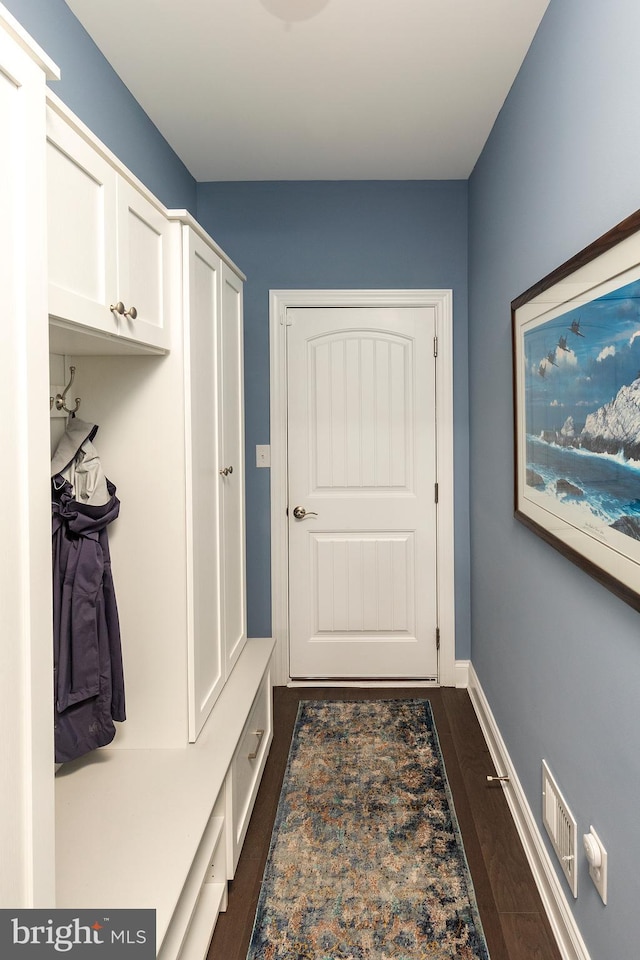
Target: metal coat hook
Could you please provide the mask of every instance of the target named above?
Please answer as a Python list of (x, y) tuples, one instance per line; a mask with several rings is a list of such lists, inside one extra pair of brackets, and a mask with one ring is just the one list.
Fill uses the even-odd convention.
[(66, 400), (67, 394), (74, 381), (76, 366), (69, 366), (70, 378), (62, 393), (50, 398), (50, 408), (53, 408), (54, 402), (57, 410), (63, 410), (68, 414), (75, 414), (79, 408), (81, 402), (80, 398), (75, 398), (75, 407), (71, 409), (66, 405)]

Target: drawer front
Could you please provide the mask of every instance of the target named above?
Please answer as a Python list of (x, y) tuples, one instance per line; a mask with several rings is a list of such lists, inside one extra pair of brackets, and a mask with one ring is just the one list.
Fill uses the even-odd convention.
[(270, 671), (268, 669), (262, 681), (240, 739), (228, 775), (227, 804), (227, 814), (230, 828), (228, 834), (230, 843), (228, 861), (231, 879), (235, 870), (250, 818), (272, 738), (272, 703)]

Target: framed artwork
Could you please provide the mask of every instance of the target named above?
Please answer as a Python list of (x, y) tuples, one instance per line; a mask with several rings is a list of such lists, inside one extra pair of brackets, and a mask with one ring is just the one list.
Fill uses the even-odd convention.
[(640, 610), (640, 210), (512, 302), (515, 451), (515, 513), (517, 518), (635, 608)]

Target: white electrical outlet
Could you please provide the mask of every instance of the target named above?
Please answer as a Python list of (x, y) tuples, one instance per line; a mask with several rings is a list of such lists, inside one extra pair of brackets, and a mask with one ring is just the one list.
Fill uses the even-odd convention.
[(589, 865), (589, 873), (596, 888), (605, 906), (607, 902), (607, 879), (608, 857), (607, 852), (592, 826), (590, 826), (590, 833), (583, 836), (583, 843), (584, 849)]
[(261, 468), (270, 467), (270, 445), (256, 445), (256, 467)]

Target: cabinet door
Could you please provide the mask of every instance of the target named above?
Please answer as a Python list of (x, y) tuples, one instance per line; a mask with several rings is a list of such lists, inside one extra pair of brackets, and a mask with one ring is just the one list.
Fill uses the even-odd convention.
[(188, 593), (189, 739), (195, 741), (211, 710), (226, 678), (221, 644), (220, 573), (219, 543), (220, 525), (220, 481), (218, 453), (218, 328), (220, 261), (215, 253), (187, 227), (183, 227), (184, 315), (185, 329), (187, 472), (187, 527), (188, 531), (187, 570)]
[(48, 233), (49, 309), (51, 315), (107, 333), (117, 334), (117, 319), (110, 307), (117, 299), (116, 244), (116, 172), (93, 148), (50, 107), (47, 112), (47, 187)]
[[(119, 178), (117, 187), (118, 207), (117, 257), (118, 263), (118, 298), (125, 306), (127, 312), (119, 318), (119, 332), (121, 336), (146, 344), (159, 347), (169, 347), (167, 322), (169, 307), (168, 285), (171, 269), (169, 249), (169, 222), (160, 210), (123, 178)], [(130, 315), (131, 307), (135, 308), (135, 318)]]
[(222, 466), (230, 471), (222, 475), (223, 503), (222, 523), (223, 619), (224, 647), (227, 668), (229, 672), (242, 651), (247, 636), (246, 623), (244, 465), (243, 331), (242, 283), (234, 272), (223, 262), (221, 282), (220, 362), (220, 454)]

